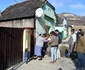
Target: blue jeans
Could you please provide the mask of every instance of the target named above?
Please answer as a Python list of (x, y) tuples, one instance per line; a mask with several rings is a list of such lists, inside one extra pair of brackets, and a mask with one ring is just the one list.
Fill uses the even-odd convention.
[(76, 67), (80, 70), (82, 69), (80, 68), (84, 68), (84, 66), (85, 62), (84, 64), (85, 60), (85, 53), (77, 52), (78, 58), (78, 67)]
[(24, 60), (25, 64), (27, 62), (29, 57), (29, 53), (27, 52), (25, 52)]
[(57, 47), (51, 47), (51, 57), (52, 61), (56, 60), (57, 58)]

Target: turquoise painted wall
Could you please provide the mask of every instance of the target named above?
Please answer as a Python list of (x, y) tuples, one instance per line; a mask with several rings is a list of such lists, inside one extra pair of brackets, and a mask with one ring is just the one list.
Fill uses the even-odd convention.
[(67, 21), (64, 17), (63, 21), (63, 25), (65, 29), (66, 28), (65, 25), (67, 25)]
[(36, 18), (36, 33), (35, 31), (36, 35), (36, 39), (39, 35), (40, 34), (46, 33), (45, 28), (45, 23), (43, 19), (43, 17), (39, 18)]
[(55, 27), (55, 22), (52, 18), (46, 17), (44, 17), (45, 24), (49, 26), (50, 26), (49, 32), (47, 33), (51, 33), (50, 32), (55, 30), (54, 25)]
[(61, 27), (57, 26), (59, 27), (55, 27), (55, 31), (57, 28), (59, 31), (60, 32), (64, 32), (62, 34), (64, 39), (65, 38), (67, 37), (67, 27), (64, 25), (67, 25), (67, 21), (64, 17), (63, 22), (63, 26)]
[(49, 5), (47, 3), (42, 6), (43, 12), (44, 10), (43, 16), (38, 18), (37, 16), (36, 19), (36, 38), (40, 35), (38, 34), (45, 33), (46, 33), (45, 28), (46, 25), (51, 27), (49, 28), (53, 31), (56, 29), (54, 27), (56, 23), (56, 19), (53, 8)]
[(44, 15), (46, 15), (44, 17), (46, 25), (50, 26), (49, 32), (50, 34), (50, 32), (55, 30), (54, 26), (56, 25), (56, 20), (55, 11), (54, 13), (55, 9), (54, 11), (52, 6), (51, 6), (47, 3), (42, 7), (44, 11)]
[(64, 17), (63, 24), (64, 31), (63, 38), (66, 38), (67, 36), (67, 21)]
[(56, 24), (56, 19), (54, 11), (52, 7), (47, 3), (46, 4), (45, 3), (43, 7), (42, 7), (44, 11), (44, 15), (45, 15), (53, 19)]

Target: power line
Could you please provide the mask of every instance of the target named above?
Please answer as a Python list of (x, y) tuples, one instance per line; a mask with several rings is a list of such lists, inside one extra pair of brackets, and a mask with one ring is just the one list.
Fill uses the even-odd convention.
[(13, 0), (17, 3), (19, 2), (17, 0)]
[[(66, 3), (68, 11), (71, 12), (68, 6), (68, 4), (66, 0), (62, 0)], [(60, 3), (56, 0), (57, 4), (61, 5), (60, 4)]]
[[(60, 6), (62, 5), (56, 0), (56, 3)], [(63, 10), (64, 10), (64, 9), (63, 8)]]
[(70, 13), (71, 11), (68, 6), (68, 4), (66, 0), (62, 0), (66, 3), (67, 7), (67, 9), (68, 9)]
[(59, 4), (60, 5), (58, 1), (56, 0), (57, 4)]

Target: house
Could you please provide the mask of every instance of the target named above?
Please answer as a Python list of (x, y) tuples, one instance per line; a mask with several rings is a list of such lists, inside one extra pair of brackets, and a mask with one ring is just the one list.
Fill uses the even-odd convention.
[(62, 37), (65, 38), (67, 37), (67, 21), (65, 17), (59, 17), (58, 15), (57, 19), (58, 18), (57, 26), (55, 27), (55, 31), (56, 29), (60, 31), (59, 32), (63, 33), (62, 34)]
[[(65, 12), (58, 15), (61, 17), (66, 17), (67, 18), (67, 22), (68, 24), (67, 25), (70, 29), (72, 25), (73, 27), (74, 25), (74, 28), (76, 31), (80, 29), (83, 29), (81, 30), (85, 31), (85, 17), (83, 16), (79, 16), (75, 14)], [(70, 32), (69, 33), (70, 35)]]
[[(40, 35), (38, 34), (46, 33), (50, 33), (50, 30), (53, 31), (55, 30), (54, 26), (56, 25), (56, 18), (55, 13), (55, 9), (48, 1), (41, 7), (43, 10), (43, 14), (40, 18), (36, 17), (36, 24), (37, 22), (36, 27), (36, 38)], [(49, 16), (49, 14), (50, 14), (50, 15)]]
[[(54, 27), (56, 23), (55, 10), (55, 9), (48, 1), (44, 0), (28, 0), (30, 1), (26, 1), (12, 5), (7, 8), (1, 13), (0, 20), (0, 57), (1, 55), (0, 60), (0, 69), (2, 69), (2, 70), (7, 68), (18, 63), (19, 63), (24, 60), (24, 57), (25, 49), (28, 48), (29, 56), (29, 58), (33, 56), (34, 50), (34, 41), (38, 36), (41, 33), (48, 33), (49, 31), (49, 29), (54, 30)], [(43, 12), (44, 13), (40, 16), (39, 17), (34, 14), (36, 14), (36, 10), (38, 9), (41, 8)]]

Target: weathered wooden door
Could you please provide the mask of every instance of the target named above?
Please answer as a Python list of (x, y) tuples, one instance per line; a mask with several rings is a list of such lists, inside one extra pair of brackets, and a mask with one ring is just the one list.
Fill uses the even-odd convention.
[(6, 28), (0, 27), (0, 70), (3, 70), (11, 66), (21, 62), (23, 59), (23, 29), (19, 28)]

